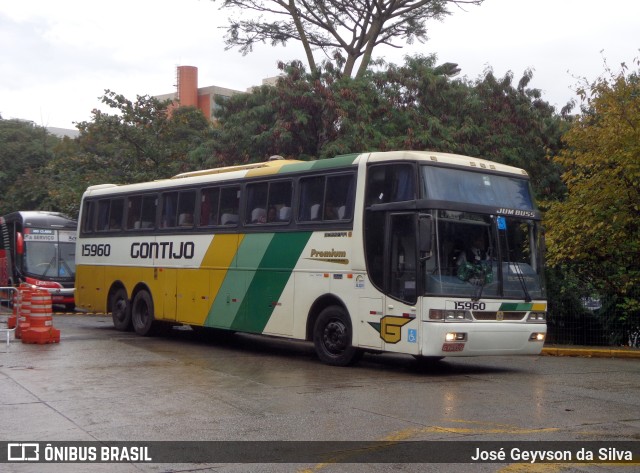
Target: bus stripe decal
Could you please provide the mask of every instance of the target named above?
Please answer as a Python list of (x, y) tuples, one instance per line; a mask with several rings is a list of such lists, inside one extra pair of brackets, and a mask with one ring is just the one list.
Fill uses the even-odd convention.
[(256, 268), (265, 253), (274, 234), (246, 234), (240, 243), (228, 270), (215, 297), (204, 325), (221, 328), (230, 328), (243, 308), (243, 302), (246, 298), (246, 290), (256, 271), (246, 268)]
[(311, 232), (289, 233), (280, 233), (274, 234), (266, 251), (248, 287), (247, 292), (238, 315), (231, 326), (232, 329), (258, 333), (262, 333), (270, 318), (275, 308), (273, 302), (278, 301), (288, 282), (292, 272), (302, 252), (310, 238)]
[(515, 303), (509, 302), (511, 303), (502, 303), (499, 309), (501, 311), (532, 311), (530, 310), (539, 311), (546, 311), (546, 303)]
[(336, 167), (342, 167), (352, 165), (359, 154), (352, 154), (334, 158), (329, 160), (323, 159), (312, 161), (307, 161), (291, 164), (287, 164), (281, 167), (278, 171), (278, 173), (285, 173), (312, 170), (317, 170), (328, 169)]

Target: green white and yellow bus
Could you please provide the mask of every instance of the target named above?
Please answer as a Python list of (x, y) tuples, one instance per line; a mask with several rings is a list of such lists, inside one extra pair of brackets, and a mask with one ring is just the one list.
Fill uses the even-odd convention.
[[(364, 352), (397, 352), (429, 360), (455, 356), (502, 355), (533, 355), (541, 352), (546, 332), (546, 303), (544, 291), (540, 212), (535, 208), (526, 171), (473, 157), (422, 151), (357, 153), (316, 161), (285, 160), (277, 156), (265, 162), (181, 174), (169, 179), (130, 185), (101, 185), (89, 187), (82, 198), (76, 261), (76, 304), (88, 310), (111, 312), (115, 328), (149, 336), (161, 324), (178, 324), (312, 341), (321, 360), (332, 365), (349, 365)], [(468, 250), (480, 240), (483, 254), (474, 258)]]

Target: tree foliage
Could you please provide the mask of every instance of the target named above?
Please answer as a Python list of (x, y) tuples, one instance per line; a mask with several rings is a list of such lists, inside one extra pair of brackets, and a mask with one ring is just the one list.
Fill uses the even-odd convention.
[(110, 171), (111, 181), (115, 183), (125, 183), (156, 179), (173, 175), (191, 168), (194, 163), (190, 163), (190, 153), (203, 146), (210, 137), (211, 125), (200, 111), (192, 107), (180, 107), (170, 111), (170, 101), (162, 102), (151, 96), (138, 96), (134, 102), (120, 94), (107, 90), (101, 100), (117, 113), (107, 113), (93, 109), (91, 121), (80, 122), (77, 126), (81, 133), (78, 139), (81, 152), (92, 156)]
[[(640, 144), (640, 71), (630, 71), (624, 63), (619, 73), (611, 72), (582, 87), (578, 91), (582, 99), (582, 111), (563, 138), (567, 146), (554, 158), (566, 169), (562, 177), (568, 189), (567, 198), (553, 204), (547, 214), (548, 230), (547, 240), (549, 245), (548, 260), (553, 265), (571, 265), (602, 294), (616, 295), (619, 307), (627, 314), (638, 313), (640, 309), (640, 297), (637, 289), (640, 285)], [(640, 65), (636, 59), (634, 66)]]
[(319, 70), (313, 51), (320, 50), (327, 59), (333, 59), (346, 77), (352, 76), (359, 59), (360, 63), (355, 77), (363, 77), (371, 61), (374, 48), (380, 44), (400, 48), (402, 42), (410, 44), (417, 40), (423, 43), (427, 38), (426, 22), (430, 19), (441, 19), (449, 13), (448, 6), (468, 4), (480, 5), (483, 0), (400, 0), (396, 1), (330, 0), (212, 0), (221, 2), (221, 7), (249, 13), (253, 18), (243, 20), (229, 19), (226, 37), (227, 48), (238, 46), (243, 54), (249, 53), (257, 42), (286, 45), (290, 40), (300, 42), (304, 49), (309, 69), (314, 73)]
[(219, 164), (264, 160), (273, 153), (294, 158), (321, 158), (360, 151), (404, 149), (429, 149), (478, 156), (524, 168), (529, 171), (538, 194), (547, 199), (555, 198), (563, 193), (559, 164), (549, 161), (545, 155), (558, 151), (563, 127), (561, 119), (550, 105), (541, 98), (540, 91), (526, 87), (533, 75), (528, 70), (516, 85), (510, 72), (500, 79), (490, 70), (474, 81), (454, 78), (459, 69), (452, 63), (437, 65), (435, 56), (407, 57), (404, 66), (391, 66), (378, 72), (370, 71), (362, 79), (350, 79), (329, 66), (320, 73), (306, 73), (301, 63), (280, 64), (285, 73), (274, 87), (264, 86), (253, 93), (234, 96), (226, 104), (219, 116), (219, 126), (215, 131), (214, 157)]
[(0, 117), (0, 190), (0, 215), (17, 210), (27, 210), (36, 209), (46, 197), (46, 188), (39, 176), (39, 169), (43, 166), (52, 158), (54, 148), (61, 140), (51, 134), (44, 128), (22, 120), (4, 120)]
[(169, 177), (180, 172), (199, 169), (211, 160), (212, 125), (198, 109), (183, 107), (170, 110), (169, 102), (161, 102), (149, 96), (139, 96), (134, 102), (107, 89), (101, 101), (116, 112), (110, 113), (94, 110), (92, 120), (77, 124), (81, 136), (73, 140), (67, 137), (60, 139), (48, 133), (44, 128), (19, 120), (0, 120), (0, 185), (3, 191), (0, 197), (0, 214), (18, 210), (54, 210), (77, 216), (82, 194), (88, 186), (105, 183), (130, 183)]

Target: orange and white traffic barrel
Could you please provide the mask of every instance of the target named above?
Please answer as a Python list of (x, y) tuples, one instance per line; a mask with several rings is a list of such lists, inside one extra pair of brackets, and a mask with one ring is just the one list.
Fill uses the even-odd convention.
[(31, 304), (32, 288), (21, 285), (19, 288), (19, 304), (17, 324), (15, 334), (15, 338), (19, 339), (22, 338), (22, 334), (30, 327)]
[(51, 295), (46, 291), (36, 290), (31, 294), (30, 309), (30, 327), (22, 333), (22, 339), (23, 343), (35, 343), (39, 344), (56, 343), (60, 342), (60, 330), (53, 328), (52, 306)]

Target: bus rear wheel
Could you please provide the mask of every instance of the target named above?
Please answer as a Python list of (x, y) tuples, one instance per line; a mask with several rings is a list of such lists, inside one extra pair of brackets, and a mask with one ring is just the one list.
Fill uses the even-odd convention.
[(347, 366), (353, 364), (358, 361), (363, 353), (352, 345), (352, 329), (349, 316), (344, 309), (338, 306), (329, 306), (320, 313), (314, 327), (313, 337), (315, 349), (320, 360), (330, 365), (339, 366)]
[(126, 331), (130, 330), (132, 326), (131, 315), (131, 307), (124, 288), (117, 288), (110, 296), (110, 305), (114, 327), (120, 331)]
[(145, 289), (136, 294), (133, 300), (131, 308), (131, 317), (134, 330), (138, 335), (145, 336), (153, 335), (154, 323), (155, 319), (154, 314), (153, 302), (150, 294)]

